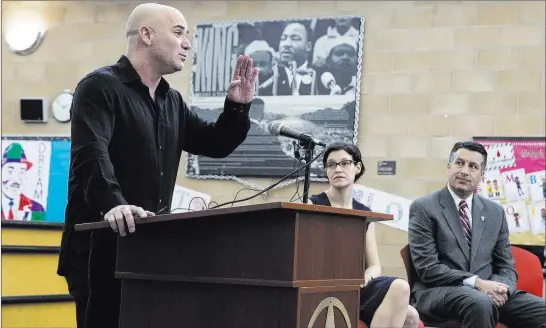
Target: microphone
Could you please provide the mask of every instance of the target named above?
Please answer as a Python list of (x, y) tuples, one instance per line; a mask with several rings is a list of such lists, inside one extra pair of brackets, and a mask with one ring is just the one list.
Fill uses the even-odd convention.
[(291, 128), (277, 121), (273, 121), (268, 124), (268, 129), (270, 134), (274, 136), (282, 136), (294, 139), (305, 142), (309, 142), (321, 146), (326, 147), (325, 143), (315, 138), (310, 135), (306, 134)]
[(329, 72), (324, 72), (321, 76), (321, 81), (322, 83), (325, 87), (330, 89), (332, 86), (336, 84), (336, 81), (334, 75)]
[(330, 90), (331, 90), (331, 94), (339, 94), (341, 93), (341, 89), (336, 83), (335, 77), (334, 77), (332, 73), (328, 72), (324, 72), (321, 76), (321, 81), (324, 87), (325, 87)]

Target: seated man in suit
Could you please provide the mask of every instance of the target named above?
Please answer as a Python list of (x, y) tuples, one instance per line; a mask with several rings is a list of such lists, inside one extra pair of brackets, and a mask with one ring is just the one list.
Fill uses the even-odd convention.
[(409, 246), (412, 259), (418, 278), (412, 287), (412, 300), (415, 307), (424, 318), (435, 319), (441, 322), (451, 318), (460, 321), (465, 328), (494, 328), (499, 321), (511, 328), (517, 327), (530, 328), (546, 327), (546, 304), (543, 299), (516, 289), (517, 277), (512, 256), (508, 228), (504, 211), (501, 206), (474, 193), (475, 188), (481, 180), (487, 161), (487, 152), (482, 145), (471, 142), (457, 142), (452, 149), (447, 167), (448, 182), (446, 187), (414, 201), (410, 207), (409, 230)]

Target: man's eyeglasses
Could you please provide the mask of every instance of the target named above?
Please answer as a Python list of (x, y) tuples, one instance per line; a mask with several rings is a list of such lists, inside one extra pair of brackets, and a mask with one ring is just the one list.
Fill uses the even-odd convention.
[(348, 160), (344, 160), (338, 163), (334, 162), (328, 162), (326, 165), (326, 169), (335, 170), (339, 164), (342, 170), (349, 168), (351, 165), (357, 163), (354, 161)]

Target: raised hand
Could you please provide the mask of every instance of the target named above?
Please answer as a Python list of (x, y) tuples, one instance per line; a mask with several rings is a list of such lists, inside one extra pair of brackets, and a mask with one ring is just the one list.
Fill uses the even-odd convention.
[(258, 73), (258, 69), (253, 66), (253, 60), (248, 56), (244, 56), (240, 55), (237, 60), (232, 80), (228, 86), (227, 97), (232, 101), (245, 104), (251, 102), (255, 94), (255, 83)]

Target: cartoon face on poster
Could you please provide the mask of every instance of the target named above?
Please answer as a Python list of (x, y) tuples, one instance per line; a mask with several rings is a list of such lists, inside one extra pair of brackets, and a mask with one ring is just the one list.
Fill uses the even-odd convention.
[(45, 216), (49, 177), (49, 161), (51, 150), (50, 142), (8, 141), (2, 140), (2, 199), (1, 218), (5, 220), (28, 221), (43, 221)]
[(525, 201), (518, 201), (514, 202), (508, 203), (502, 205), (505, 211), (509, 230), (510, 233), (519, 233), (529, 231), (530, 227), (528, 217), (527, 206)]
[(528, 206), (528, 210), (530, 222), (531, 232), (534, 234), (544, 234), (546, 231), (546, 201), (541, 201), (536, 203), (530, 204)]
[(501, 174), (503, 179), (505, 195), (506, 195), (505, 199), (509, 202), (512, 201), (523, 200), (528, 199), (529, 195), (528, 194), (527, 178), (524, 169), (516, 169), (512, 170), (506, 171)]

